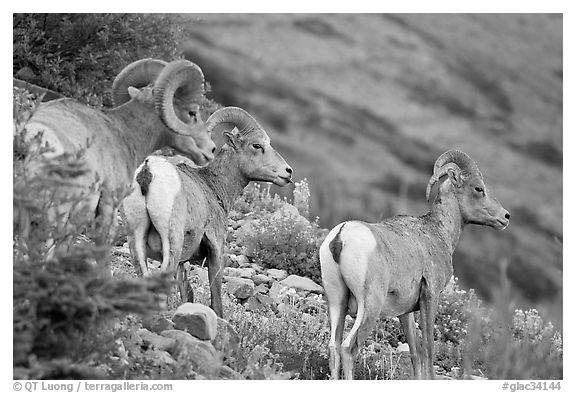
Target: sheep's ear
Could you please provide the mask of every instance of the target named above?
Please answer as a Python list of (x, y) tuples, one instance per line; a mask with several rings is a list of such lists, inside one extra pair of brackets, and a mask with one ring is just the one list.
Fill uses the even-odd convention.
[(137, 98), (140, 94), (141, 93), (139, 89), (132, 86), (129, 86), (128, 89), (128, 93), (131, 99), (133, 99)]
[(224, 131), (223, 135), (226, 141), (226, 143), (236, 150), (240, 147), (239, 135), (238, 134), (239, 132), (236, 126), (232, 131)]
[(453, 185), (457, 187), (457, 188), (461, 188), (463, 185), (463, 180), (459, 172), (453, 169), (448, 169), (447, 173)]

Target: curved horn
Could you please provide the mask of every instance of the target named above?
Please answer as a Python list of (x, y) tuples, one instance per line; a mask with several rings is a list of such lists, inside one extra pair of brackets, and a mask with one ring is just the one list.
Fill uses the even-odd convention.
[(210, 116), (206, 122), (206, 126), (209, 132), (212, 132), (216, 126), (224, 123), (228, 123), (238, 128), (240, 134), (245, 135), (249, 132), (255, 129), (263, 129), (259, 124), (249, 113), (242, 109), (237, 107), (225, 107), (216, 111)]
[(166, 65), (167, 63), (161, 60), (149, 58), (136, 61), (125, 67), (115, 78), (112, 87), (112, 95), (113, 105), (116, 107), (128, 102), (130, 98), (128, 91), (128, 87), (132, 86), (133, 87), (140, 88), (153, 83)]
[(465, 153), (456, 149), (452, 149), (439, 156), (434, 165), (434, 169), (433, 174), (428, 183), (426, 190), (426, 198), (429, 202), (430, 193), (431, 189), (437, 181), (439, 181), (441, 177), (447, 174), (450, 169), (456, 170), (459, 173), (464, 173), (468, 174), (475, 173), (480, 173), (480, 172), (475, 162)]
[(181, 135), (189, 135), (189, 126), (177, 117), (174, 107), (174, 101), (176, 98), (178, 105), (187, 109), (192, 107), (193, 104), (199, 104), (203, 98), (204, 92), (204, 76), (200, 68), (195, 64), (187, 60), (177, 60), (168, 64), (162, 71), (158, 77), (154, 86), (155, 106), (160, 118), (168, 128)]

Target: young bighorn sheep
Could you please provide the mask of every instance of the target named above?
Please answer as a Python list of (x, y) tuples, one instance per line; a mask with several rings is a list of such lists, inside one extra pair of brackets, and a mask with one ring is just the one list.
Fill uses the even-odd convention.
[(225, 143), (210, 164), (203, 168), (192, 168), (183, 163), (179, 164), (177, 158), (148, 157), (136, 172), (132, 193), (123, 201), (123, 210), (128, 229), (129, 246), (135, 265), (139, 265), (143, 275), (149, 274), (146, 263), (147, 255), (157, 260), (162, 260), (161, 271), (168, 269), (177, 269), (177, 279), (180, 284), (180, 292), (183, 300), (193, 301), (193, 295), (190, 290), (183, 262), (195, 258), (207, 258), (211, 297), (211, 306), (218, 316), (222, 316), (221, 284), (223, 263), (222, 259), (227, 231), (227, 217), (233, 203), (250, 181), (264, 181), (283, 186), (291, 182), (292, 169), (272, 147), (268, 135), (252, 116), (240, 108), (228, 107), (217, 111), (205, 122), (208, 129), (223, 128), (230, 131), (224, 131)]
[[(508, 226), (510, 215), (490, 193), (484, 183), (480, 170), (469, 156), (459, 150), (451, 150), (442, 154), (435, 163), (433, 174), (427, 186), (426, 195), (428, 201), (431, 189), (444, 175), (450, 180), (442, 183), (430, 212), (420, 217), (399, 215), (377, 223), (350, 221), (342, 223), (332, 229), (320, 247), (320, 258), (322, 279), (328, 302), (331, 330), (331, 336), (329, 346), (331, 375), (333, 379), (339, 379), (341, 359), (345, 378), (352, 379), (354, 359), (361, 345), (379, 317), (399, 317), (410, 348), (414, 376), (419, 379), (433, 379), (433, 330), (439, 296), (453, 274), (452, 256), (464, 226), (468, 224), (485, 225), (501, 230)], [(346, 339), (342, 343), (344, 322), (347, 312), (357, 317)], [(423, 345), (419, 344), (415, 329), (413, 312), (419, 310)]]
[[(115, 108), (107, 110), (96, 110), (72, 99), (64, 98), (42, 103), (26, 124), (27, 138), (41, 133), (43, 145), (47, 145), (53, 150), (45, 154), (49, 157), (67, 153), (75, 153), (89, 145), (83, 157), (86, 173), (75, 180), (75, 186), (62, 191), (85, 197), (91, 212), (100, 213), (113, 220), (113, 211), (110, 201), (104, 194), (129, 188), (134, 171), (144, 158), (161, 147), (170, 146), (189, 156), (200, 166), (214, 158), (215, 146), (205, 125), (199, 117), (198, 107), (204, 93), (204, 77), (200, 67), (186, 60), (179, 60), (169, 63), (154, 59), (143, 59), (129, 65), (114, 79), (112, 91)], [(89, 191), (92, 184), (103, 191), (98, 194)], [(61, 213), (66, 212), (68, 207), (63, 205)], [(41, 167), (33, 170), (41, 171)]]

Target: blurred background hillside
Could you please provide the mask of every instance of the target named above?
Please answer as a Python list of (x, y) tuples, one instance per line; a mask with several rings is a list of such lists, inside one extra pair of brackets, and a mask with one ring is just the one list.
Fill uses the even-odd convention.
[(437, 156), (449, 148), (458, 148), (470, 154), (482, 169), (487, 185), (511, 213), (511, 226), (503, 233), (480, 227), (467, 227), (454, 258), (455, 273), (465, 286), (475, 288), (484, 299), (490, 300), (499, 292), (504, 276), (522, 306), (541, 304), (554, 320), (561, 318), (562, 290), (562, 112), (563, 108), (562, 15), (427, 15), (423, 14), (281, 15), (192, 15), (186, 30), (185, 56), (200, 65), (212, 87), (214, 100), (222, 104), (244, 107), (266, 125), (276, 146), (295, 169), (296, 178), (309, 178), (311, 193), (311, 212), (320, 217), (320, 225), (328, 228), (346, 219), (378, 220), (397, 213), (425, 214), (425, 188)]
[[(296, 180), (307, 178), (310, 184), (312, 213), (326, 229), (348, 218), (375, 221), (399, 213), (418, 215), (426, 213), (425, 190), (436, 157), (449, 148), (459, 148), (473, 157), (482, 171), (487, 185), (511, 214), (511, 225), (503, 232), (472, 226), (466, 228), (454, 258), (454, 268), (462, 286), (475, 289), (484, 300), (494, 301), (508, 285), (519, 308), (536, 307), (558, 327), (562, 320), (562, 163), (563, 21), (561, 15), (431, 14), (329, 14), (235, 14), (150, 16), (135, 14), (99, 14), (79, 23), (83, 15), (14, 15), (14, 75), (93, 105), (110, 105), (108, 90), (116, 73), (131, 61), (151, 55), (169, 60), (181, 54), (200, 65), (213, 90), (210, 97), (220, 104), (240, 106), (252, 113), (267, 129), (275, 146), (294, 168)], [(138, 26), (138, 34), (126, 39), (129, 26)], [(291, 189), (278, 189), (286, 195), (292, 195)]]

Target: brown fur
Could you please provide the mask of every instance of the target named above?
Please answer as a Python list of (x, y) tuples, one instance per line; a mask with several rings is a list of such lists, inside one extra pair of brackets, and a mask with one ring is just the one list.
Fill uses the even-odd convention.
[(337, 234), (332, 240), (329, 245), (329, 248), (334, 260), (337, 264), (340, 262), (340, 255), (342, 250), (342, 246), (341, 233), (345, 225), (345, 222), (340, 228)]

